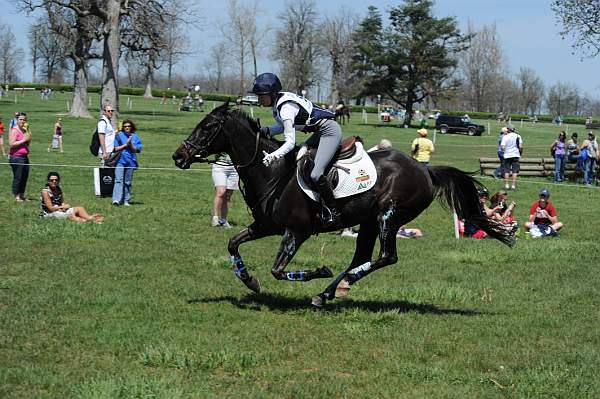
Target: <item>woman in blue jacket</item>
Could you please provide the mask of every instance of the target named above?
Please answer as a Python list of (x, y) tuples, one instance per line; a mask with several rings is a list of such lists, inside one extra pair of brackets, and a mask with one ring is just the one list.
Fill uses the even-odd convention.
[(123, 120), (122, 129), (115, 137), (115, 151), (122, 151), (121, 155), (115, 169), (115, 181), (112, 198), (112, 204), (130, 206), (130, 201), (132, 188), (133, 172), (138, 166), (136, 154), (141, 152), (142, 146), (139, 136), (135, 133), (137, 129), (135, 125), (130, 119)]

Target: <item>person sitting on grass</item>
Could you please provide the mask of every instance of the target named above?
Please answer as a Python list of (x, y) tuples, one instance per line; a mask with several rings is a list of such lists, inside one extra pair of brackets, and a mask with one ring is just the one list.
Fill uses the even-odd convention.
[(492, 195), (491, 200), (492, 218), (504, 224), (508, 224), (516, 222), (514, 215), (514, 209), (516, 206), (516, 202), (512, 201), (508, 204), (508, 194), (505, 190), (501, 190)]
[(40, 217), (48, 219), (52, 218), (59, 219), (66, 219), (77, 222), (93, 221), (101, 224), (104, 219), (103, 215), (97, 214), (89, 215), (87, 211), (82, 207), (72, 207), (65, 202), (62, 190), (59, 185), (60, 177), (57, 172), (49, 172), (47, 176), (47, 183), (41, 193), (41, 210)]
[[(487, 237), (487, 233), (478, 226), (468, 221), (460, 221), (459, 231), (461, 229), (464, 236), (473, 238), (480, 239)], [(486, 205), (489, 198), (489, 192), (486, 188), (481, 188), (478, 192), (481, 212), (487, 216), (487, 217), (492, 218), (496, 209), (497, 208), (490, 208)]]
[(563, 227), (563, 223), (559, 222), (557, 216), (557, 212), (554, 206), (549, 200), (550, 194), (547, 189), (542, 189), (539, 194), (539, 200), (533, 203), (530, 209), (530, 213), (529, 220), (524, 225), (526, 232), (530, 232), (532, 237), (557, 236), (557, 232)]

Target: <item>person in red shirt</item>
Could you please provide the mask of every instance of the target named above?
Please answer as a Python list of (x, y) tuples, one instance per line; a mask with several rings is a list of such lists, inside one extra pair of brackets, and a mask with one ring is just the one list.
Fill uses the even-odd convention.
[(550, 226), (553, 230), (557, 232), (563, 227), (563, 223), (558, 221), (556, 209), (552, 203), (548, 201), (550, 196), (548, 189), (542, 189), (539, 194), (539, 200), (531, 204), (529, 220), (524, 225), (527, 232), (535, 225), (545, 225)]
[(2, 118), (0, 118), (0, 148), (3, 156), (6, 157), (6, 153), (5, 151), (3, 138), (5, 131), (5, 126), (4, 126)]

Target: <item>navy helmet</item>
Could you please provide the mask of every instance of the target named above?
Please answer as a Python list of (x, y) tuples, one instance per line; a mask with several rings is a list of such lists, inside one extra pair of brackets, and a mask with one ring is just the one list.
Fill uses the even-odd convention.
[(274, 93), (277, 93), (282, 90), (282, 85), (280, 80), (275, 74), (271, 73), (262, 73), (256, 77), (251, 92), (258, 95), (262, 95)]
[(550, 195), (549, 191), (548, 190), (544, 188), (539, 192), (539, 196), (544, 198), (549, 199)]

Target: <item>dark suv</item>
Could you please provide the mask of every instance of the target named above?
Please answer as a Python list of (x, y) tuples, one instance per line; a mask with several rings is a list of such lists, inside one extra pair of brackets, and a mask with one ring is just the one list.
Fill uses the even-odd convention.
[(467, 117), (444, 115), (440, 115), (436, 120), (435, 128), (440, 131), (441, 134), (456, 132), (462, 133), (466, 133), (471, 136), (479, 136), (485, 131), (485, 127), (474, 123)]

